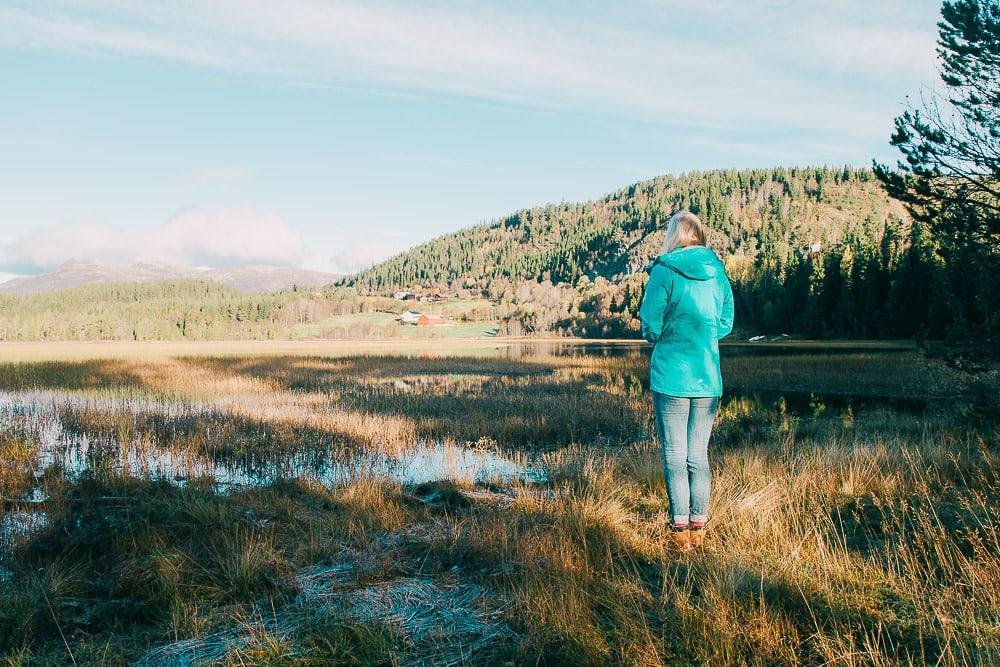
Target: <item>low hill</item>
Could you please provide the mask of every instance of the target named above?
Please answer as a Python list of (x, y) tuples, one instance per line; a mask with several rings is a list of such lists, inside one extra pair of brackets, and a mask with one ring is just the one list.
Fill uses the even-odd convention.
[(576, 284), (580, 278), (618, 280), (640, 269), (659, 252), (664, 225), (674, 211), (687, 208), (698, 214), (712, 231), (712, 245), (723, 254), (747, 260), (771, 259), (786, 265), (804, 252), (836, 245), (857, 234), (878, 234), (887, 225), (905, 218), (903, 207), (884, 193), (869, 169), (779, 168), (772, 169), (708, 171), (649, 179), (587, 203), (562, 203), (518, 211), (505, 218), (439, 237), (343, 280), (344, 284), (371, 292), (420, 284), (475, 284), (483, 286), (494, 278)]
[(320, 287), (339, 279), (340, 275), (287, 267), (249, 265), (222, 269), (196, 269), (158, 263), (138, 263), (128, 266), (116, 266), (101, 264), (93, 261), (76, 259), (68, 261), (47, 273), (36, 276), (16, 278), (0, 284), (0, 294), (31, 294), (76, 287), (89, 284), (118, 283), (138, 283), (170, 279), (192, 279), (213, 282), (230, 287), (242, 293), (273, 292), (297, 287), (308, 288)]
[(725, 260), (736, 298), (738, 334), (795, 332), (812, 337), (887, 337), (943, 334), (952, 317), (947, 311), (951, 296), (942, 285), (931, 239), (910, 222), (902, 205), (887, 196), (869, 169), (845, 168), (785, 168), (707, 171), (650, 179), (585, 203), (561, 203), (518, 211), (504, 218), (436, 238), (339, 282), (364, 294), (385, 294), (399, 288), (445, 286), (453, 290), (478, 291), (495, 301), (525, 332), (552, 331), (595, 337), (638, 335), (637, 314), (647, 276), (640, 269), (661, 251), (665, 225), (672, 213), (687, 208), (698, 214), (710, 229), (710, 243)]

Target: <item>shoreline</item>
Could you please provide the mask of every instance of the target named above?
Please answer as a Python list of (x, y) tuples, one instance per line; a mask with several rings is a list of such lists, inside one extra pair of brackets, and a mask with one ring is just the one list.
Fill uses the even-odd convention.
[(122, 358), (137, 356), (166, 356), (189, 355), (224, 356), (250, 354), (297, 354), (338, 355), (377, 353), (381, 351), (444, 352), (478, 351), (504, 348), (514, 345), (576, 345), (587, 344), (640, 345), (645, 341), (628, 339), (588, 339), (564, 337), (477, 337), (473, 338), (359, 339), (271, 340), (171, 341), (46, 341), (0, 342), (0, 361), (74, 359), (99, 357)]
[[(253, 352), (274, 353), (287, 352), (292, 353), (334, 351), (364, 351), (420, 349), (454, 349), (465, 348), (477, 349), (500, 348), (515, 345), (601, 345), (642, 347), (648, 344), (643, 339), (608, 339), (548, 336), (550, 337), (497, 337), (370, 339), (359, 338), (343, 339), (276, 340), (226, 340), (136, 341), (99, 340), (77, 341), (0, 341), (0, 359), (25, 354), (72, 352), (99, 353), (105, 352), (124, 353), (132, 352), (187, 353), (230, 353)], [(721, 341), (720, 348), (771, 349), (836, 348), (870, 349), (874, 351), (897, 350), (917, 350), (917, 343), (906, 340), (847, 339), (783, 339), (785, 340), (752, 342), (741, 340)]]
[[(518, 346), (547, 347), (607, 346), (643, 348), (648, 345), (643, 339), (602, 339), (562, 337), (475, 337), (469, 338), (266, 340), (176, 341), (46, 341), (0, 342), (0, 360), (10, 362), (76, 360), (101, 358), (116, 359), (181, 356), (307, 355), (316, 356), (341, 356), (396, 353), (461, 355), (503, 350)], [(895, 352), (917, 351), (918, 347), (914, 341), (851, 340), (786, 340), (776, 341), (723, 341), (719, 347), (739, 353), (756, 349), (760, 350), (804, 352), (814, 348), (818, 351)]]

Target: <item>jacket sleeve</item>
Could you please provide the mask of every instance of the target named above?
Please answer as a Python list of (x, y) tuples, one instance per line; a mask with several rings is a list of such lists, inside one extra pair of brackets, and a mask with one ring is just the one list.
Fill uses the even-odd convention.
[(723, 273), (720, 278), (722, 293), (722, 304), (718, 327), (718, 337), (720, 340), (732, 332), (734, 321), (734, 301), (732, 288), (727, 276)]
[(661, 337), (664, 325), (664, 320), (669, 302), (672, 285), (672, 271), (662, 267), (656, 267), (651, 271), (649, 280), (646, 286), (639, 313), (643, 338), (654, 345)]

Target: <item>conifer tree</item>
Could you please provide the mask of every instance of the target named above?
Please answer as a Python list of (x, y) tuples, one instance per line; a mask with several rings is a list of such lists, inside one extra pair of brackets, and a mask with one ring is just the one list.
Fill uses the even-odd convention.
[(937, 51), (941, 65), (940, 75), (945, 88), (943, 93), (927, 92), (918, 106), (912, 106), (896, 119), (891, 143), (904, 154), (896, 170), (876, 163), (875, 173), (892, 196), (905, 202), (914, 219), (936, 231), (945, 249), (973, 248), (995, 261), (1000, 252), (1000, 0), (956, 0), (943, 2)]

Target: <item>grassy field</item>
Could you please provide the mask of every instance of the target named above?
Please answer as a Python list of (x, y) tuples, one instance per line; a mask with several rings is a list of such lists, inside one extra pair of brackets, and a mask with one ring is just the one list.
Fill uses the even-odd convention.
[(704, 549), (680, 554), (669, 549), (667, 508), (642, 354), (511, 354), (489, 346), (451, 356), (421, 347), (401, 348), (402, 354), (294, 347), (246, 349), (147, 348), (114, 357), (88, 349), (53, 360), (23, 349), (21, 360), (0, 363), (0, 537), (0, 652), (8, 664), (568, 664), (693, 664), (984, 665), (1000, 660), (1000, 472), (995, 373), (970, 378), (911, 352), (884, 350), (730, 356), (723, 367), (732, 394), (723, 403), (713, 444), (713, 517)]

